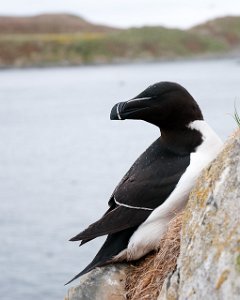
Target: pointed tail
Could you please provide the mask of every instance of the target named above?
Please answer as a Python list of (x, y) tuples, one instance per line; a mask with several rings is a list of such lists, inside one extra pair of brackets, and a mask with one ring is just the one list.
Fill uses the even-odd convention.
[(127, 247), (129, 240), (133, 233), (136, 229), (136, 227), (134, 227), (112, 234), (108, 235), (108, 236), (105, 242), (91, 263), (83, 270), (73, 278), (64, 285), (66, 285), (70, 283), (79, 277), (87, 273), (97, 267), (100, 267), (108, 264), (111, 263), (112, 258), (118, 254), (120, 252)]

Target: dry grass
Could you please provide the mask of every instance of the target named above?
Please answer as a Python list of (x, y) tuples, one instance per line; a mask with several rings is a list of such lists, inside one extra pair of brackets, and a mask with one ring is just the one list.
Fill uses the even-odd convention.
[(127, 291), (127, 300), (155, 300), (158, 296), (165, 278), (171, 272), (176, 268), (177, 259), (179, 255), (180, 249), (180, 233), (182, 222), (182, 213), (174, 218), (169, 224), (168, 230), (163, 238), (160, 243), (158, 251), (150, 254), (143, 259), (135, 263), (133, 267), (127, 275), (126, 289)]

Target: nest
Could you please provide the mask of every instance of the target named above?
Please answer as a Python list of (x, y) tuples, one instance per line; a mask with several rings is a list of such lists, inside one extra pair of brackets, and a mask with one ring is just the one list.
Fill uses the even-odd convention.
[(167, 276), (167, 275), (175, 270), (180, 250), (180, 233), (182, 222), (182, 213), (174, 218), (169, 224), (168, 229), (166, 233), (160, 243), (158, 252), (151, 253), (144, 258), (134, 263), (132, 269), (131, 267), (127, 275), (126, 285), (127, 297), (128, 300), (153, 300), (157, 299), (162, 287), (164, 280)]

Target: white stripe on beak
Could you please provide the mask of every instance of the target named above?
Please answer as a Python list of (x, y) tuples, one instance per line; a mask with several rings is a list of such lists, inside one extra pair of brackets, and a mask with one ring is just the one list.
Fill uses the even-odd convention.
[(117, 111), (117, 115), (119, 120), (123, 120), (122, 119), (119, 112), (119, 107), (120, 103), (118, 103), (116, 110)]

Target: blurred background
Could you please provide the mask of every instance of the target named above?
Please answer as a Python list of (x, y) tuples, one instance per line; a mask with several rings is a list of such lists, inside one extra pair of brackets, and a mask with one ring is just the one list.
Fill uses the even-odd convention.
[(159, 135), (158, 130), (149, 124), (138, 121), (113, 122), (109, 120), (110, 110), (116, 102), (128, 100), (153, 83), (164, 80), (175, 81), (186, 87), (199, 104), (207, 121), (224, 141), (237, 126), (233, 117), (235, 104), (240, 108), (240, 2), (234, 0), (222, 1), (205, 0), (197, 3), (189, 0), (161, 0), (83, 1), (67, 0), (57, 1), (9, 0), (0, 6), (0, 225), (1, 242), (0, 253), (0, 293), (6, 300), (63, 299), (69, 288), (63, 285), (88, 264), (102, 243), (102, 238), (80, 247), (68, 240), (102, 215), (107, 207), (107, 202), (114, 188), (134, 161)]

